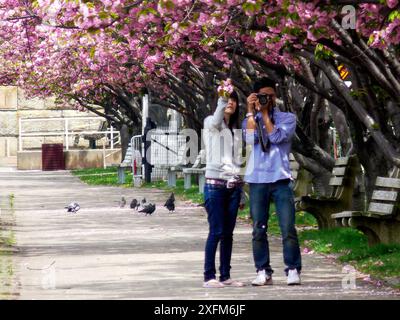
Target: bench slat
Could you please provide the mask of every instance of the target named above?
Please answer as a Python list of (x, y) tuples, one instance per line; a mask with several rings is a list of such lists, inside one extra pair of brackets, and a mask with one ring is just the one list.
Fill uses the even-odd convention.
[(335, 166), (340, 166), (347, 165), (349, 161), (349, 157), (343, 157), (336, 159), (335, 164)]
[(341, 186), (343, 183), (343, 178), (341, 177), (334, 177), (330, 179), (329, 184), (329, 185), (334, 186)]
[(299, 163), (295, 162), (292, 162), (291, 160), (290, 165), (290, 169), (293, 170), (298, 170), (300, 167)]
[(332, 214), (331, 217), (335, 219), (340, 218), (348, 218), (361, 216), (362, 213), (358, 211), (343, 211), (345, 212), (335, 213), (337, 214)]
[(335, 167), (332, 172), (333, 175), (336, 176), (344, 176), (346, 169), (346, 167)]
[(398, 196), (398, 192), (394, 191), (388, 191), (376, 190), (373, 192), (372, 199), (375, 200), (381, 200), (392, 201), (396, 201)]
[(390, 218), (391, 217), (391, 213), (387, 213), (371, 212), (365, 212), (364, 214), (363, 212), (363, 217), (374, 218), (382, 219), (386, 218)]
[(183, 171), (184, 174), (201, 174), (205, 172), (205, 168), (184, 168)]
[(394, 205), (392, 204), (388, 204), (373, 202), (371, 202), (368, 210), (370, 212), (375, 212), (387, 214), (392, 214), (394, 209)]
[(376, 184), (374, 185), (381, 187), (395, 188), (399, 188), (400, 190), (400, 179), (393, 178), (377, 177)]

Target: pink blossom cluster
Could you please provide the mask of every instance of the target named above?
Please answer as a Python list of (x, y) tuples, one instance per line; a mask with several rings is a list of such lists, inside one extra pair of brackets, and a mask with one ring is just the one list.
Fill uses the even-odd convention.
[[(217, 1), (213, 0), (163, 0), (151, 1), (103, 0), (92, 1), (48, 0), (27, 1), (17, 0), (0, 0), (0, 84), (15, 84), (21, 86), (32, 96), (89, 97), (97, 102), (108, 88), (122, 88), (133, 93), (150, 83), (159, 83), (168, 92), (165, 79), (171, 75), (179, 75), (190, 65), (200, 68), (212, 62), (223, 72), (228, 71), (232, 63), (233, 43), (240, 44), (242, 50), (259, 57), (268, 63), (283, 65), (296, 71), (300, 67), (297, 58), (291, 54), (291, 49), (314, 48), (323, 39), (342, 45), (338, 35), (330, 24), (333, 19), (341, 19), (341, 7), (333, 4), (321, 6), (320, 1), (280, 0), (263, 1), (259, 0), (240, 1), (236, 0)], [(400, 17), (394, 13), (387, 20), (387, 10), (395, 11), (399, 4), (397, 0), (387, 0), (385, 4), (360, 4), (357, 8), (356, 32), (373, 47), (380, 49), (400, 45)], [(224, 91), (230, 90), (229, 84), (223, 84)]]

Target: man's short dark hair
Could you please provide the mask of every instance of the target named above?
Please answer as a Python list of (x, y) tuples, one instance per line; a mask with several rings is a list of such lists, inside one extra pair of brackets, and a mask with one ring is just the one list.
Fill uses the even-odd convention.
[(275, 91), (276, 89), (276, 82), (270, 78), (264, 77), (255, 82), (253, 88), (255, 93), (258, 93), (261, 88), (268, 87), (272, 87)]

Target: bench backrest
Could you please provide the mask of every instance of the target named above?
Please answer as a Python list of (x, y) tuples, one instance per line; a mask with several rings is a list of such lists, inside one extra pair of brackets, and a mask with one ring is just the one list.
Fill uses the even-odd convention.
[(177, 161), (176, 165), (180, 166), (184, 166), (188, 164), (188, 158), (186, 156), (186, 146), (184, 143), (178, 150)]
[(199, 151), (199, 153), (196, 158), (194, 163), (193, 164), (192, 168), (199, 168), (204, 164), (204, 160), (205, 150), (203, 149)]
[(375, 189), (373, 192), (369, 206), (368, 211), (380, 215), (384, 216), (393, 215), (396, 211), (398, 203), (400, 190), (400, 179), (398, 178), (377, 177), (375, 185)]
[(300, 165), (296, 160), (293, 154), (291, 152), (289, 155), (289, 161), (291, 173), (294, 180), (293, 190), (295, 195), (295, 197), (299, 197), (307, 195), (312, 193), (312, 181), (310, 173), (305, 169), (300, 167)]
[(293, 154), (291, 152), (289, 155), (289, 160), (291, 173), (293, 178), (294, 179), (296, 180), (298, 176), (298, 172), (300, 168), (300, 166), (298, 162), (296, 160)]
[(348, 157), (341, 157), (336, 159), (334, 167), (332, 171), (332, 175), (330, 179), (329, 184), (333, 189), (332, 190), (331, 197), (337, 198), (341, 197), (343, 192), (346, 185), (351, 185), (351, 189), (353, 188), (357, 167), (357, 161), (355, 156), (350, 156)]

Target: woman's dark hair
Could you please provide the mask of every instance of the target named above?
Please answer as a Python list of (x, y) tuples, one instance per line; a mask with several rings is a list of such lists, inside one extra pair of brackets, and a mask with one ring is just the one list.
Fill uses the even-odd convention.
[(276, 82), (273, 80), (269, 78), (264, 77), (258, 80), (254, 83), (253, 89), (255, 93), (258, 93), (261, 88), (270, 87), (272, 87), (275, 91), (276, 89)]
[(236, 108), (234, 113), (230, 116), (228, 126), (230, 130), (235, 129), (239, 127), (239, 99), (238, 95), (236, 91), (233, 91), (228, 98), (234, 100), (236, 103)]

